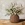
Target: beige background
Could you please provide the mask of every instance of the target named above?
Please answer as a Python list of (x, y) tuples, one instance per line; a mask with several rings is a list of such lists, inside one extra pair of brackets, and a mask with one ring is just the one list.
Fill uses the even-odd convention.
[[(12, 3), (16, 3), (20, 5), (21, 4), (22, 4), (24, 8), (25, 8), (25, 0), (0, 0), (0, 19), (10, 19), (10, 16), (6, 15), (8, 16), (5, 16), (6, 12), (5, 10), (7, 7), (8, 9), (11, 3), (12, 1)], [(25, 19), (25, 14), (23, 14), (21, 15), (19, 15), (20, 20), (21, 19)], [(25, 13), (25, 9), (24, 9), (23, 12)]]

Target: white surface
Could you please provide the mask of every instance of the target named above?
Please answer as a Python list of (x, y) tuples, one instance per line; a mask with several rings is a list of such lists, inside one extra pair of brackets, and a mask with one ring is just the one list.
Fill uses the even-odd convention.
[[(18, 2), (16, 3), (20, 5), (20, 3), (25, 7), (25, 0), (0, 0), (0, 19), (10, 19), (10, 16), (5, 16), (6, 12), (5, 9), (9, 7), (12, 1), (12, 3)], [(20, 15), (19, 19), (20, 18), (21, 19), (25, 19), (25, 14), (21, 15)], [(24, 14), (25, 13), (25, 9), (24, 10)]]

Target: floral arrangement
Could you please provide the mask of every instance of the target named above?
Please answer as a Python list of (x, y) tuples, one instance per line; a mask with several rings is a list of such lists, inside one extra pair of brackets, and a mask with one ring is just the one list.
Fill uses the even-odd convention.
[(13, 3), (15, 4), (11, 3), (11, 8), (9, 10), (9, 8), (5, 10), (9, 13), (6, 14), (8, 15), (12, 14), (11, 15), (15, 14), (20, 15), (18, 14), (23, 14), (22, 10), (24, 9), (21, 3), (21, 7), (17, 6), (17, 4)]

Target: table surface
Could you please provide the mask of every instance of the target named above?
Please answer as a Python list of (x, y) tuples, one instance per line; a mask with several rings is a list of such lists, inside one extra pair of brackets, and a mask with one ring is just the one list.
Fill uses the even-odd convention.
[(0, 20), (0, 25), (25, 25), (25, 21), (21, 21), (17, 23), (11, 23), (10, 20)]

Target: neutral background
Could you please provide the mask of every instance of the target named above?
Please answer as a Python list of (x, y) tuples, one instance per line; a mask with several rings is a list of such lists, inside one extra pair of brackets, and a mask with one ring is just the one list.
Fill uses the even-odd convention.
[[(24, 8), (25, 8), (25, 0), (0, 0), (0, 19), (10, 19), (10, 16), (9, 15), (5, 16), (6, 12), (5, 9), (9, 7), (11, 3), (12, 1), (12, 3), (16, 3), (20, 5), (21, 4), (22, 4)], [(25, 14), (23, 14), (21, 15), (19, 15), (20, 20), (21, 19), (25, 19)], [(24, 9), (23, 12), (25, 13), (25, 9)]]

